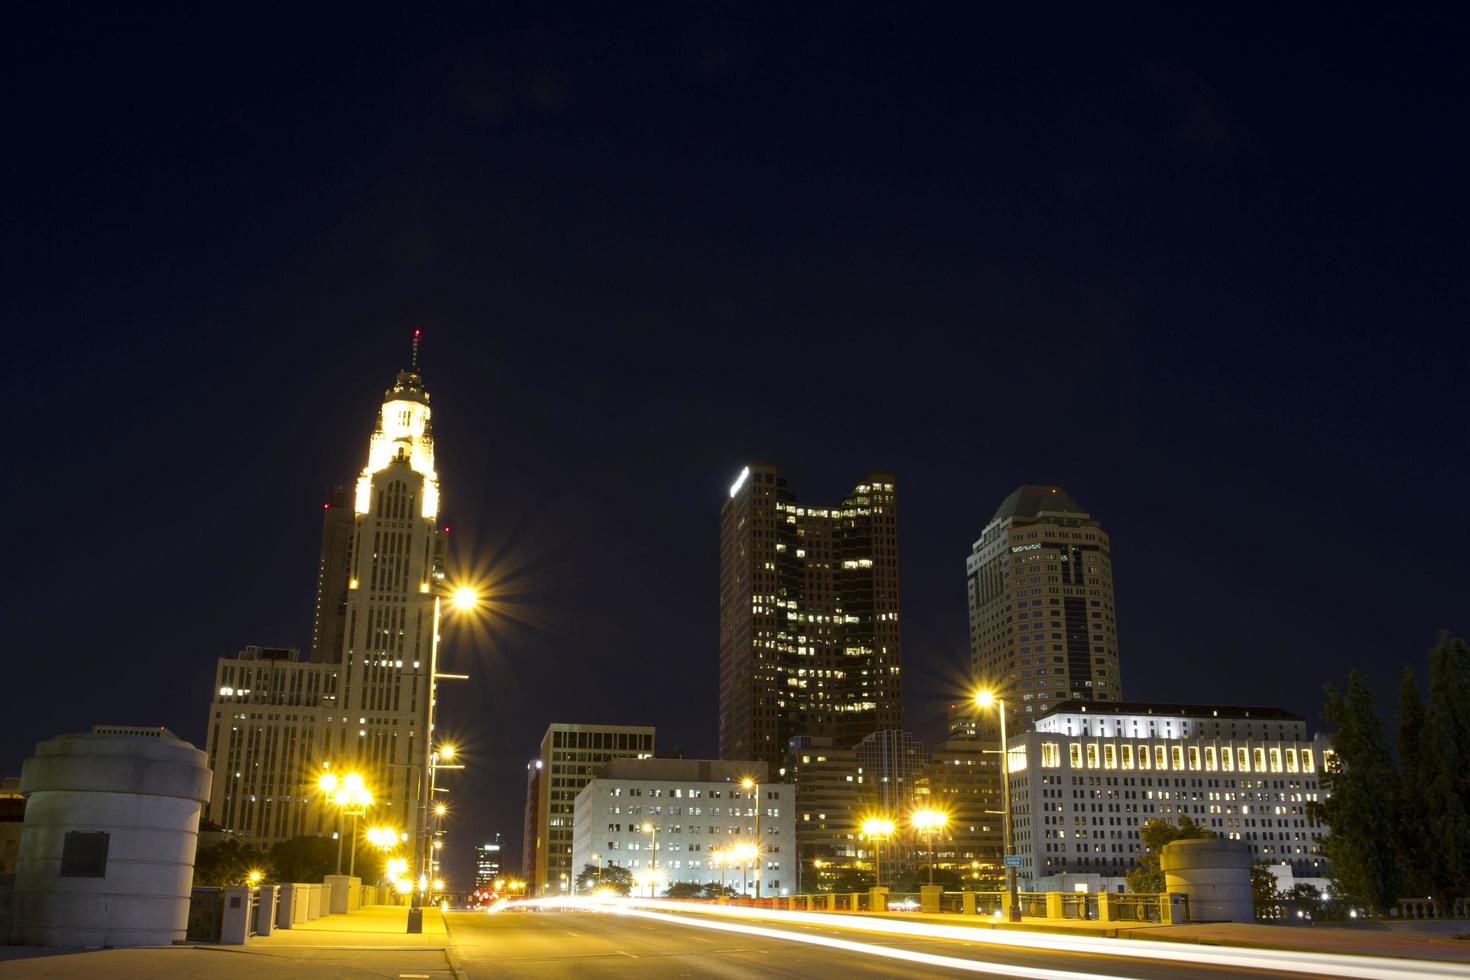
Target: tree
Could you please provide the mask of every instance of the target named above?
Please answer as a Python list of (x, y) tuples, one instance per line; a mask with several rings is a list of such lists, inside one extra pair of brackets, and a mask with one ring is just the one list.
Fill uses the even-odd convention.
[(1165, 845), (1177, 840), (1213, 838), (1215, 834), (1195, 822), (1186, 814), (1180, 814), (1178, 825), (1162, 819), (1149, 820), (1140, 829), (1139, 834), (1145, 850), (1137, 858), (1137, 867), (1127, 870), (1128, 891), (1139, 894), (1155, 894), (1164, 892), (1166, 887), (1160, 864), (1160, 854)]
[(703, 886), (702, 891), (702, 897), (714, 899), (722, 897), (736, 897), (739, 893), (737, 890), (727, 885), (723, 886), (717, 883), (708, 883)]
[[(298, 836), (277, 843), (271, 847), (267, 864), (268, 879), (277, 882), (322, 882), (326, 875), (334, 874), (337, 868), (338, 842), (328, 837)], [(375, 852), (359, 848), (355, 866), (350, 865), (345, 855), (342, 864), (344, 874), (351, 866), (357, 873), (380, 866)]]
[(664, 894), (664, 898), (679, 899), (700, 898), (705, 896), (705, 886), (694, 882), (672, 882), (667, 888)]
[(196, 855), (193, 882), (195, 886), (211, 886), (218, 887), (246, 884), (249, 872), (260, 868), (265, 863), (264, 856), (260, 851), (238, 840), (231, 839), (213, 846), (199, 849)]
[(1446, 909), (1452, 900), (1470, 893), (1470, 652), (1463, 641), (1442, 635), (1431, 657), (1429, 688), (1422, 729), (1419, 784), (1422, 795), (1422, 830), (1427, 857), (1424, 870), (1428, 892)]
[(1411, 668), (1405, 667), (1402, 673), (1399, 694), (1399, 725), (1397, 746), (1400, 768), (1394, 814), (1394, 846), (1397, 852), (1401, 890), (1408, 894), (1423, 895), (1430, 889), (1431, 852), (1425, 833), (1425, 818), (1426, 812), (1423, 732), (1425, 711), (1419, 696), (1415, 676)]
[(1345, 696), (1327, 684), (1328, 701), (1324, 709), (1325, 719), (1335, 727), (1332, 752), (1325, 761), (1321, 778), (1324, 800), (1310, 807), (1311, 813), (1328, 824), (1329, 832), (1322, 842), (1323, 854), (1331, 861), (1336, 893), (1379, 914), (1397, 902), (1398, 874), (1394, 828), (1395, 799), (1398, 778), (1371, 693), (1361, 673), (1352, 671)]
[(1268, 902), (1278, 898), (1277, 879), (1269, 870), (1269, 863), (1263, 860), (1257, 860), (1252, 863), (1251, 870), (1251, 882), (1252, 898), (1255, 903)]
[(832, 870), (827, 880), (827, 890), (836, 893), (865, 891), (877, 884), (872, 870), (847, 867)]
[(608, 863), (600, 867), (589, 863), (578, 874), (576, 880), (576, 890), (580, 893), (587, 893), (602, 889), (608, 889), (619, 895), (626, 896), (630, 895), (633, 887), (633, 878), (630, 869)]

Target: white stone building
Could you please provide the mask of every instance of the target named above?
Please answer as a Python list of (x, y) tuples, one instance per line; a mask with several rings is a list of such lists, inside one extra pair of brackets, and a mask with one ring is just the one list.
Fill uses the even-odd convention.
[[(653, 759), (620, 759), (609, 762), (578, 794), (575, 802), (572, 867), (579, 871), (588, 864), (616, 865), (631, 870), (636, 878), (656, 870), (664, 885), (679, 882), (717, 885), (723, 880), (734, 889), (756, 894), (758, 874), (762, 896), (793, 894), (796, 890), (795, 790), (789, 783), (768, 783), (765, 763), (716, 760)], [(759, 868), (754, 863), (722, 869), (714, 855), (738, 846), (752, 844), (761, 841)], [(740, 786), (746, 776), (760, 783), (748, 791)], [(644, 823), (656, 829), (653, 834), (642, 830)]]
[(425, 745), (436, 684), (430, 673), (440, 634), (441, 600), (445, 594), (445, 530), (439, 527), (440, 487), (436, 468), (429, 395), (417, 366), (417, 332), (411, 369), (400, 371), (383, 397), (354, 493), (337, 495), (325, 503), (312, 660), (302, 662), (294, 649), (249, 646), (241, 655), (219, 660), (208, 720), (207, 755), (215, 776), (208, 818), (256, 843), (270, 843), (302, 833), (331, 832), (338, 816), (322, 807), (316, 783), (324, 770), (361, 772), (375, 799), (368, 819), (411, 833), (423, 818)]
[(1328, 829), (1308, 816), (1307, 805), (1321, 799), (1320, 777), (1329, 744), (1324, 738), (1308, 738), (1304, 719), (1279, 709), (1188, 705), (1064, 702), (1037, 720), (1036, 730), (1010, 738), (1008, 759), (1015, 853), (1021, 855), (1020, 887), (1060, 874), (1122, 876), (1143, 852), (1138, 828), (1151, 819), (1177, 820), (1183, 814), (1222, 837), (1248, 843), (1256, 859), (1290, 867), (1298, 878), (1320, 879), (1328, 868), (1319, 846)]

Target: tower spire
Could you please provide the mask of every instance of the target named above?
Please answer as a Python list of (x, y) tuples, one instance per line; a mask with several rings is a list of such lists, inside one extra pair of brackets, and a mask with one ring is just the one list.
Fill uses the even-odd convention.
[(418, 358), (420, 341), (422, 333), (421, 329), (417, 327), (413, 329), (411, 368), (416, 375), (419, 371)]

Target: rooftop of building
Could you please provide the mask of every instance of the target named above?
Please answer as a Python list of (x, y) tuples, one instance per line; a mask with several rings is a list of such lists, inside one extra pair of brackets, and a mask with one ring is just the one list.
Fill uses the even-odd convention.
[(1247, 718), (1255, 720), (1274, 720), (1304, 722), (1305, 718), (1283, 709), (1274, 707), (1185, 704), (1170, 702), (1103, 702), (1080, 700), (1068, 700), (1057, 703), (1039, 718), (1047, 718), (1066, 714), (1115, 715), (1152, 715), (1191, 718)]
[(1088, 516), (1070, 495), (1059, 487), (1047, 485), (1026, 484), (1019, 487), (1004, 499), (990, 522), (1013, 518), (1033, 518), (1044, 512), (1056, 512)]
[(596, 778), (634, 780), (677, 780), (695, 782), (737, 782), (748, 777), (760, 782), (767, 781), (769, 773), (766, 762), (755, 761), (668, 758), (621, 758), (611, 760), (600, 767)]

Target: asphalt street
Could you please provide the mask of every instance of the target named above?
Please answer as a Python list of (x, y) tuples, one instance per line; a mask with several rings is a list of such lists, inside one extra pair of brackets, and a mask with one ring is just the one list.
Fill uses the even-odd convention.
[(798, 937), (862, 945), (862, 950), (835, 948), (788, 939), (708, 928), (708, 919), (676, 917), (676, 921), (613, 912), (550, 911), (447, 914), (446, 919), (456, 958), (470, 980), (498, 977), (630, 977), (722, 977), (726, 978), (817, 977), (898, 978), (977, 975), (972, 971), (939, 963), (912, 963), (876, 954), (880, 949), (963, 960), (983, 967), (994, 976), (1047, 977), (1050, 971), (1076, 976), (1155, 978), (1281, 976), (1277, 971), (1190, 964), (1190, 947), (1181, 945), (1179, 962), (1163, 962), (1062, 951), (998, 950), (988, 945), (955, 941), (898, 938), (846, 929), (763, 924), (759, 927)]

